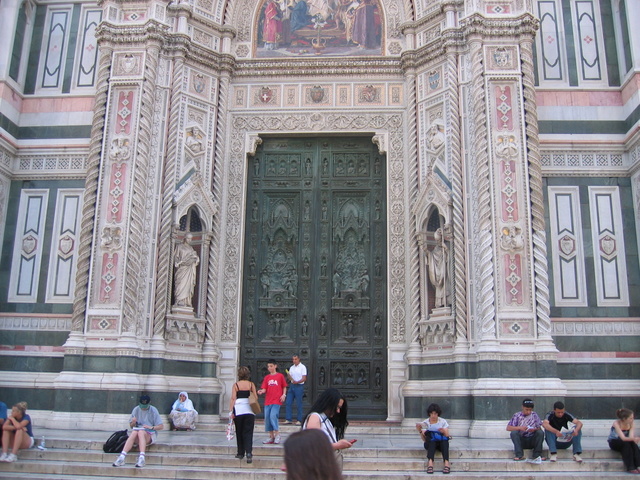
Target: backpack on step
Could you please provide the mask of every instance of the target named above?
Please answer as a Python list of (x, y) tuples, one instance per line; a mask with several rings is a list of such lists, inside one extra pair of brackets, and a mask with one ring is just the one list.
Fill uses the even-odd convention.
[(128, 430), (124, 429), (126, 430), (117, 431), (113, 433), (103, 445), (103, 451), (106, 453), (120, 453), (122, 450), (128, 438)]

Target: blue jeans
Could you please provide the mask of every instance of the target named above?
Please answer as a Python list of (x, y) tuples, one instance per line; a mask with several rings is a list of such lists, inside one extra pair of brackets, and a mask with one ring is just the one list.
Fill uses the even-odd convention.
[(562, 442), (558, 441), (555, 433), (545, 430), (545, 439), (547, 444), (549, 448), (549, 453), (557, 453), (557, 449), (567, 449), (571, 444), (573, 447), (573, 453), (578, 454), (582, 453), (581, 438), (582, 432), (580, 431), (574, 436), (570, 442)]
[(279, 431), (278, 418), (279, 418), (280, 406), (279, 404), (273, 404), (269, 405), (265, 405), (264, 413), (265, 421), (265, 432), (275, 431)]
[(285, 416), (287, 421), (291, 421), (292, 419), (293, 402), (296, 401), (297, 413), (297, 420), (301, 423), (303, 416), (303, 411), (302, 406), (304, 391), (304, 384), (291, 384), (287, 392), (286, 401), (286, 414)]

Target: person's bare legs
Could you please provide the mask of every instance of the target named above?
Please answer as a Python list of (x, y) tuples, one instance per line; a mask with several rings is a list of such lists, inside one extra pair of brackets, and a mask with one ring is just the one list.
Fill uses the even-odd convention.
[(17, 430), (14, 437), (13, 442), (12, 454), (17, 455), (19, 449), (29, 448), (31, 441), (31, 439), (25, 430)]
[(12, 431), (7, 430), (3, 430), (2, 435), (2, 453), (6, 455), (8, 452), (9, 447), (12, 443), (12, 436), (14, 432)]
[(149, 433), (145, 432), (147, 431), (140, 430), (138, 434), (138, 445), (140, 454), (145, 454), (146, 449), (146, 445), (151, 441), (151, 437)]
[(123, 448), (122, 452), (127, 453), (131, 450), (138, 439), (139, 430), (134, 430), (128, 438)]

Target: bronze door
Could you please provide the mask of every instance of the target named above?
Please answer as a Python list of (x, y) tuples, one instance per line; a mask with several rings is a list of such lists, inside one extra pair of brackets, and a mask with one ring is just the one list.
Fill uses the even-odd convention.
[(349, 418), (385, 419), (387, 415), (386, 372), (386, 196), (385, 157), (379, 154), (370, 138), (335, 137), (331, 138), (266, 138), (249, 162), (242, 309), (241, 364), (249, 366), (258, 385), (266, 373), (266, 361), (271, 358), (277, 361), (282, 372), (291, 365), (291, 354), (298, 352), (308, 371), (308, 380), (305, 386), (305, 410), (325, 388), (336, 387), (344, 393), (349, 402)]

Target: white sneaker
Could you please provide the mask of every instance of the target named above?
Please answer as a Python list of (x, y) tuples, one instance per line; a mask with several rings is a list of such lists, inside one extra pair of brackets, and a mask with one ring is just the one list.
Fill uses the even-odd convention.
[(551, 463), (552, 462), (556, 462), (557, 460), (557, 454), (551, 454), (549, 459)]
[(279, 444), (281, 440), (281, 438), (279, 434), (275, 436), (274, 442), (275, 444)]
[(582, 463), (583, 461), (580, 455), (578, 454), (574, 454), (572, 459), (578, 463)]
[(7, 460), (8, 455), (6, 453), (2, 453), (0, 456), (0, 462), (6, 462)]
[(542, 464), (542, 460), (541, 456), (536, 457), (538, 458), (528, 460), (528, 463), (535, 464), (537, 465)]
[(140, 468), (144, 467), (146, 463), (145, 461), (145, 457), (144, 455), (140, 455), (135, 466)]
[(11, 463), (12, 462), (16, 462), (18, 458), (15, 454), (8, 454), (6, 461), (7, 462)]
[(118, 467), (121, 466), (125, 464), (125, 455), (121, 455), (123, 454), (119, 455), (115, 462), (113, 464), (114, 467)]

